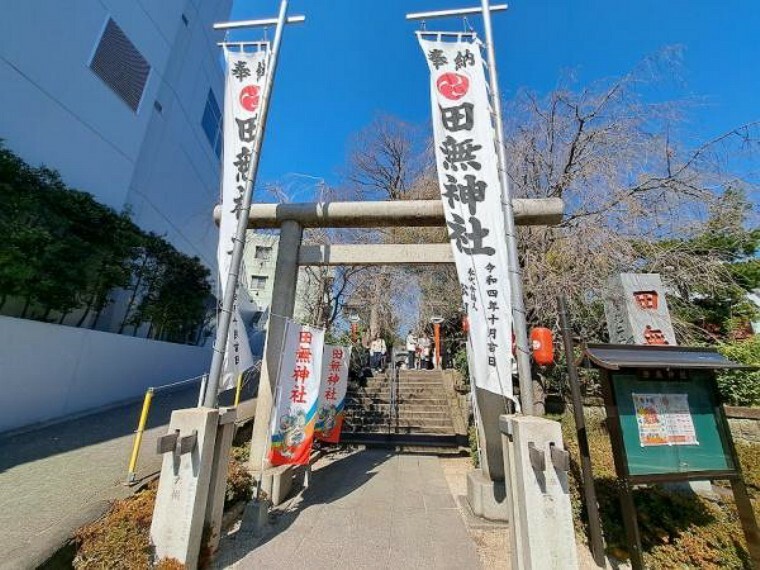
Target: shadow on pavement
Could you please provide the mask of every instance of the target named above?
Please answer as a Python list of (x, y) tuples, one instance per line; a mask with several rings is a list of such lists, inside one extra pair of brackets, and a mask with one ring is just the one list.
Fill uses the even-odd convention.
[(376, 475), (373, 470), (397, 454), (388, 451), (377, 449), (367, 449), (347, 455), (328, 464), (312, 473), (309, 487), (303, 491), (301, 501), (291, 510), (276, 510), (275, 519), (257, 533), (253, 523), (253, 503), (249, 504), (239, 530), (223, 539), (218, 553), (213, 563), (212, 568), (225, 568), (233, 565), (254, 550), (266, 544), (280, 535), (293, 525), (307, 508), (315, 505), (332, 503), (352, 493), (367, 483)]
[[(142, 405), (141, 400), (115, 408), (64, 421), (8, 436), (0, 436), (0, 472), (22, 464), (132, 434), (136, 428)], [(197, 405), (199, 384), (194, 384), (175, 391), (157, 392), (154, 397), (146, 430), (167, 424), (173, 410)]]
[[(133, 434), (136, 428), (143, 403), (141, 399), (111, 409), (98, 411), (83, 416), (46, 425), (10, 435), (0, 434), (0, 473), (22, 464)], [(168, 424), (173, 410), (197, 406), (200, 382), (173, 390), (157, 391), (154, 395), (146, 430)], [(259, 382), (250, 382), (241, 391), (241, 401), (254, 397)], [(231, 406), (234, 401), (234, 389), (220, 393), (219, 400), (221, 406)]]

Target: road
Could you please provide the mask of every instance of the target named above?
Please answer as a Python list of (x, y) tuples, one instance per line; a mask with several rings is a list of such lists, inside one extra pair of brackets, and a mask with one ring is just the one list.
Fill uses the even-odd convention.
[[(70, 538), (74, 530), (104, 513), (110, 501), (130, 495), (130, 489), (121, 484), (125, 480), (133, 439), (133, 434), (142, 403), (135, 403), (19, 434), (0, 438), (0, 550), (3, 554), (0, 568), (33, 568), (44, 561)], [(161, 458), (155, 453), (157, 437), (164, 433), (172, 410), (197, 405), (198, 384), (192, 384), (189, 388), (156, 394), (143, 444), (138, 466), (138, 480), (159, 470)]]

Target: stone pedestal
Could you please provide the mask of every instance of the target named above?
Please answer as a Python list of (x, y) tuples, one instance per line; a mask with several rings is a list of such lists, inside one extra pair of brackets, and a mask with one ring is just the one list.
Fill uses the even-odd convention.
[(234, 408), (221, 408), (219, 416), (219, 421), (214, 448), (209, 494), (205, 514), (205, 524), (209, 529), (209, 534), (207, 546), (212, 554), (216, 551), (221, 537), (221, 526), (226, 494), (228, 465), (235, 429), (235, 422), (238, 411)]
[(479, 388), (475, 388), (474, 393), (476, 400), (478, 422), (476, 428), (479, 434), (480, 454), (480, 468), (469, 473), (467, 481), (467, 499), (473, 514), (490, 520), (505, 522), (509, 520), (506, 496), (503, 452), (499, 427), (499, 416), (505, 413), (504, 397)]
[(509, 518), (509, 512), (504, 481), (493, 481), (483, 473), (479, 468), (468, 473), (467, 478), (467, 500), (474, 515), (493, 521), (507, 522)]
[(272, 467), (263, 471), (258, 479), (260, 480), (261, 490), (265, 492), (272, 506), (278, 506), (288, 497), (293, 488), (296, 467), (289, 465), (282, 465), (284, 466)]
[(150, 534), (151, 540), (155, 546), (157, 558), (174, 558), (191, 570), (195, 569), (197, 565), (212, 472), (214, 448), (219, 420), (219, 410), (208, 408), (194, 408), (174, 411), (171, 417), (168, 435), (158, 442), (164, 455)]
[(511, 518), (512, 548), (512, 568), (523, 570), (569, 570), (579, 568), (568, 482), (569, 456), (563, 446), (560, 424), (555, 421), (529, 416), (504, 416), (500, 420), (500, 428), (503, 435), (505, 466), (507, 477), (508, 501)]

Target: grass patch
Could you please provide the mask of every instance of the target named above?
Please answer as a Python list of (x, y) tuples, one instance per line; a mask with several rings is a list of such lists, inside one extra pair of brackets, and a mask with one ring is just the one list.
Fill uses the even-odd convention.
[[(682, 494), (657, 485), (634, 490), (646, 568), (651, 569), (694, 568), (743, 570), (752, 568), (740, 523), (732, 500), (728, 498), (714, 501), (690, 494)], [(587, 419), (587, 430), (604, 536), (608, 553), (622, 560), (629, 558), (618, 497), (619, 482), (616, 476), (609, 437), (601, 418)], [(561, 420), (565, 444), (571, 455), (570, 489), (577, 534), (587, 541), (587, 518), (581, 497), (580, 459), (572, 414), (566, 414)], [(760, 445), (738, 442), (737, 451), (757, 515), (760, 496)]]
[[(153, 483), (144, 490), (126, 499), (115, 501), (103, 517), (77, 530), (74, 537), (76, 552), (73, 562), (73, 567), (78, 570), (143, 570), (151, 568), (158, 570), (180, 570), (186, 567), (174, 559), (154, 560), (149, 534), (156, 497), (157, 483)], [(245, 465), (248, 459), (249, 443), (232, 448), (228, 468), (227, 488), (225, 498), (225, 508), (241, 500), (248, 501), (252, 496), (252, 477)]]

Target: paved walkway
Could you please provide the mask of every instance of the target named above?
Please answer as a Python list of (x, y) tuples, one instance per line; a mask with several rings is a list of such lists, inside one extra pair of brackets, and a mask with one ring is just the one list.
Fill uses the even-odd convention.
[[(141, 401), (111, 410), (9, 437), (0, 437), (0, 568), (33, 568), (44, 561), (70, 538), (76, 528), (100, 516), (113, 499), (128, 496), (130, 489), (121, 485), (125, 478)], [(189, 389), (156, 395), (140, 456), (138, 478), (159, 470), (161, 458), (155, 453), (156, 438), (165, 432), (172, 409), (197, 405), (198, 384), (193, 384)]]
[[(252, 521), (245, 517), (239, 530), (224, 539), (215, 564), (216, 568), (267, 569), (306, 568), (312, 569), (450, 569), (464, 570), (481, 568), (477, 552), (448, 486), (439, 458), (430, 456), (400, 455), (380, 450), (365, 450), (323, 460), (316, 464), (309, 489), (280, 511), (274, 522), (258, 537), (252, 530)], [(246, 515), (251, 516), (253, 509), (248, 509)]]

